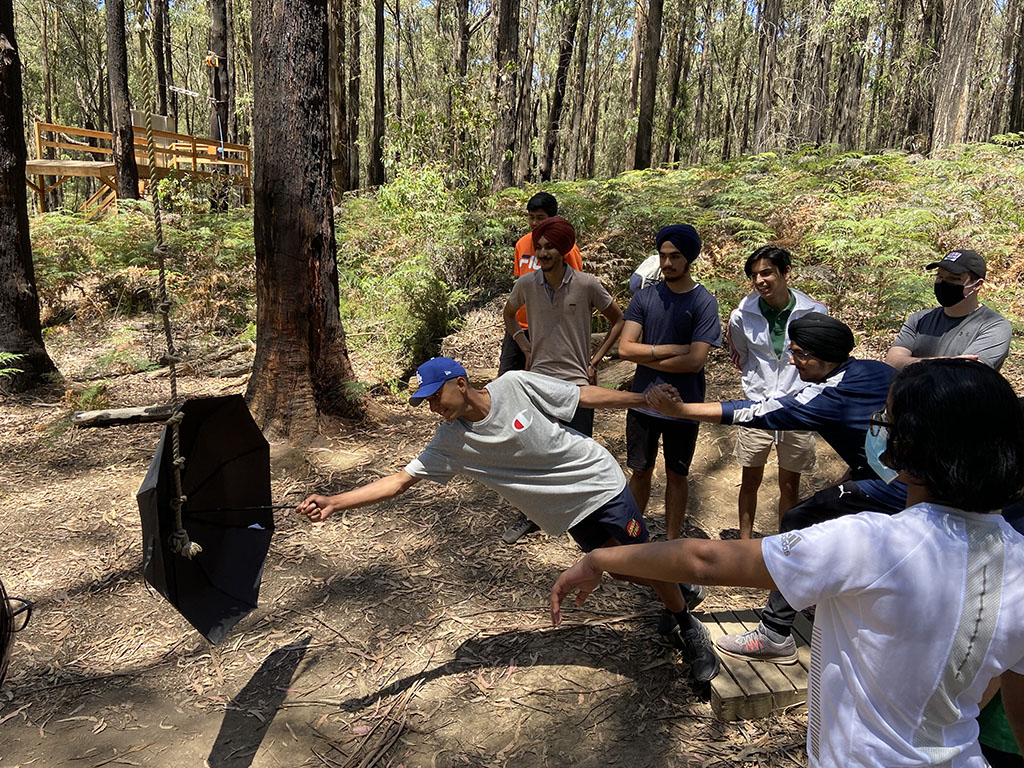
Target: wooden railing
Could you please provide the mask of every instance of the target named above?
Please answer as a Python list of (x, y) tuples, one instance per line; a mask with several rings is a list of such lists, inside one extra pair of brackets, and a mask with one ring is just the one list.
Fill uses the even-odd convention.
[[(201, 176), (224, 175), (234, 184), (251, 188), (251, 152), (248, 146), (217, 141), (178, 133), (153, 129), (156, 166), (160, 169), (174, 169)], [(44, 159), (49, 148), (63, 153), (73, 152), (108, 156), (112, 162), (112, 134), (107, 132), (42, 122), (35, 122), (35, 132), (37, 159)], [(148, 178), (149, 174), (145, 127), (133, 125), (135, 152), (141, 178)], [(89, 144), (90, 139), (95, 140), (96, 144)], [(43, 134), (50, 134), (54, 138), (49, 138)]]

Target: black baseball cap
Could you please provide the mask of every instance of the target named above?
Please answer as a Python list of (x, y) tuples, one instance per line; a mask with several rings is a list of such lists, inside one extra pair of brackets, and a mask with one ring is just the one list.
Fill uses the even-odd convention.
[(926, 271), (940, 267), (952, 273), (960, 274), (971, 272), (981, 277), (986, 277), (986, 263), (983, 257), (975, 251), (966, 249), (950, 251), (939, 261), (927, 264)]

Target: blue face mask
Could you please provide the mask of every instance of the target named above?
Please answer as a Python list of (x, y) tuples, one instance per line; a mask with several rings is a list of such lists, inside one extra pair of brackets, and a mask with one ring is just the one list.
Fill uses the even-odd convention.
[(878, 476), (887, 484), (891, 484), (897, 479), (899, 472), (885, 465), (881, 460), (881, 456), (886, 450), (889, 432), (887, 427), (879, 427), (867, 430), (865, 441), (865, 453), (870, 466)]

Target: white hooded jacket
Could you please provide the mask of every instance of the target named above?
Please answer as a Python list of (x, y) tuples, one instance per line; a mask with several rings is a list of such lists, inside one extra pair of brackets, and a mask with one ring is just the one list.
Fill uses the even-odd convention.
[(754, 291), (747, 295), (730, 315), (728, 326), (728, 334), (731, 358), (740, 371), (743, 390), (746, 398), (752, 400), (763, 400), (793, 395), (806, 384), (801, 380), (795, 366), (790, 365), (790, 345), (788, 326), (793, 320), (813, 312), (828, 314), (825, 304), (812, 299), (803, 292), (790, 288), (791, 293), (795, 299), (795, 305), (789, 316), (782, 355), (777, 358), (772, 343), (767, 320), (761, 312), (759, 306), (760, 293)]

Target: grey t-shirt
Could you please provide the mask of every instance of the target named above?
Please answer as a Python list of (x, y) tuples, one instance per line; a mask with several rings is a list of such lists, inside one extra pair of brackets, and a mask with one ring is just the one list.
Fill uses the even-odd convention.
[(510, 371), (486, 386), (491, 398), (490, 413), (479, 422), (460, 420), (440, 425), (427, 448), (404, 468), (411, 476), (444, 484), (456, 474), (474, 479), (504, 498), (550, 534), (561, 534), (623, 491), (627, 479), (613, 456), (603, 446), (558, 422), (572, 419), (579, 400), (579, 386), (532, 372)]
[(941, 306), (911, 313), (892, 345), (908, 349), (914, 357), (951, 357), (961, 355), (977, 355), (980, 361), (998, 371), (1009, 352), (1012, 330), (1011, 324), (1001, 315), (982, 304), (974, 312), (962, 318), (950, 318)]

